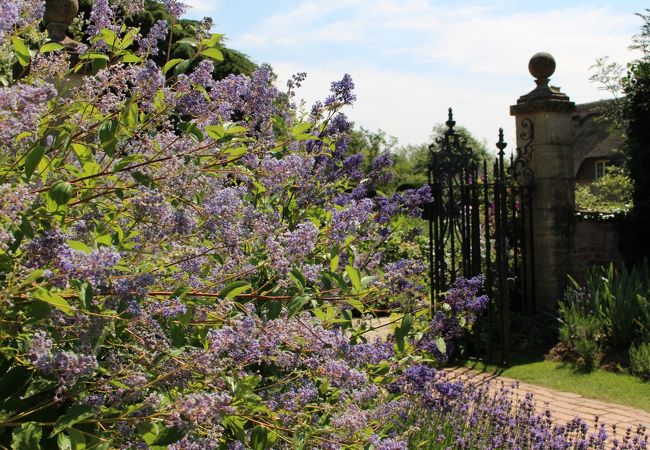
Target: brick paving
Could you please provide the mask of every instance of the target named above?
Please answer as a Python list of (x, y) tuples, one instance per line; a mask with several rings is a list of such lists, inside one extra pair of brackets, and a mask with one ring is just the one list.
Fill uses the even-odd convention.
[[(560, 391), (522, 382), (518, 382), (518, 391), (522, 394), (528, 392), (532, 393), (536, 402), (537, 412), (542, 413), (547, 407), (552, 413), (552, 417), (559, 422), (566, 422), (578, 416), (589, 423), (593, 423), (594, 417), (599, 416), (599, 423), (604, 423), (610, 431), (612, 425), (616, 425), (617, 435), (622, 436), (629, 427), (634, 432), (640, 423), (650, 427), (650, 412), (621, 405), (601, 401), (584, 397), (578, 394)], [(494, 386), (498, 385), (502, 382), (509, 385), (517, 381), (511, 378), (487, 373), (481, 373), (465, 367), (459, 367), (446, 370), (453, 379), (469, 380), (474, 383), (482, 384), (490, 380)]]
[[(614, 424), (616, 427), (618, 436), (622, 436), (629, 427), (634, 432), (638, 425), (642, 424), (650, 427), (650, 412), (626, 406), (601, 401), (584, 397), (578, 394), (560, 391), (518, 381), (520, 393), (531, 392), (534, 396), (538, 413), (543, 413), (546, 408), (551, 409), (553, 419), (558, 422), (566, 422), (578, 416), (592, 424), (595, 417), (599, 416), (599, 423), (604, 423), (609, 431)], [(492, 379), (492, 384), (496, 386), (501, 382), (508, 384), (518, 382), (514, 379), (487, 373), (481, 373), (465, 367), (446, 369), (452, 377), (479, 383), (484, 383)], [(371, 324), (375, 329), (366, 336), (371, 340), (375, 338), (385, 339), (391, 328), (391, 322), (387, 319), (374, 319)]]

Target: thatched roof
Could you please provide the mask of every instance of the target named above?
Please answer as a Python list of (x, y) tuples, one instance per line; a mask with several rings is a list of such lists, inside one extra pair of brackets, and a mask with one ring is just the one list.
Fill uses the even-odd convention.
[(592, 158), (608, 158), (614, 160), (620, 159), (620, 154), (616, 151), (622, 146), (622, 141), (620, 137), (608, 131), (608, 124), (603, 120), (601, 111), (607, 104), (610, 100), (602, 100), (600, 101), (581, 104), (576, 105), (576, 111), (573, 116), (575, 124), (575, 130), (572, 143), (574, 155), (574, 175), (577, 175), (579, 169), (581, 164), (585, 159)]

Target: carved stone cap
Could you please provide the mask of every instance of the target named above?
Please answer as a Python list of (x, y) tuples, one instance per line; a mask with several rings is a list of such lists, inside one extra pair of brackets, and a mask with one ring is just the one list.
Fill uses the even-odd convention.
[(562, 112), (573, 113), (576, 108), (575, 103), (569, 100), (569, 99), (566, 95), (562, 94), (563, 98), (559, 99), (551, 98), (536, 98), (521, 100), (527, 96), (522, 96), (515, 105), (510, 105), (510, 115), (515, 116), (520, 116), (540, 112)]
[[(570, 101), (569, 97), (560, 91), (560, 88), (549, 85), (550, 77), (555, 71), (556, 67), (556, 63), (552, 55), (546, 52), (537, 52), (530, 60), (528, 66), (529, 71), (533, 77), (535, 77), (536, 88), (518, 99), (516, 109), (523, 109), (518, 106), (527, 105), (526, 110), (543, 110), (547, 107), (555, 111), (559, 109), (564, 110), (567, 108), (572, 111), (575, 107), (574, 103)], [(563, 103), (567, 104), (566, 107), (559, 105)], [(513, 110), (514, 106), (511, 109), (511, 115)]]

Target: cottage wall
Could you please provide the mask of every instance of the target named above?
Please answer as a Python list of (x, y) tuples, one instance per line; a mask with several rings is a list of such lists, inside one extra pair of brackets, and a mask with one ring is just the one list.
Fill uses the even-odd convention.
[(619, 222), (616, 218), (609, 219), (582, 217), (578, 217), (575, 222), (574, 239), (574, 246), (572, 254), (572, 265), (571, 276), (582, 284), (585, 280), (585, 276), (589, 269), (596, 266), (606, 266), (612, 263), (619, 269), (623, 266), (623, 261), (618, 248), (619, 238)]

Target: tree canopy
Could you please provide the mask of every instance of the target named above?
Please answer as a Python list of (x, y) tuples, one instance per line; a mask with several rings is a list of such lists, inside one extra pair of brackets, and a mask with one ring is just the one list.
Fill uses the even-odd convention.
[[(190, 44), (183, 43), (183, 39), (190, 39), (196, 37), (197, 33), (208, 32), (205, 28), (211, 26), (212, 22), (209, 18), (202, 21), (187, 19), (181, 19), (177, 21), (170, 15), (164, 4), (150, 0), (145, 0), (144, 11), (125, 18), (125, 24), (130, 27), (138, 27), (143, 36), (147, 35), (158, 21), (162, 20), (170, 24), (174, 24), (173, 29), (171, 52), (168, 57), (168, 47), (169, 37), (164, 41), (158, 41), (159, 53), (150, 58), (162, 67), (168, 60), (178, 58), (186, 59), (193, 53)], [(257, 66), (250, 58), (241, 52), (230, 48), (220, 42), (215, 46), (223, 55), (223, 60), (214, 62), (213, 76), (217, 79), (222, 79), (231, 74), (238, 75), (251, 75)], [(85, 20), (89, 20), (93, 0), (80, 0), (80, 12)], [(198, 58), (194, 64), (198, 64), (202, 58)]]

